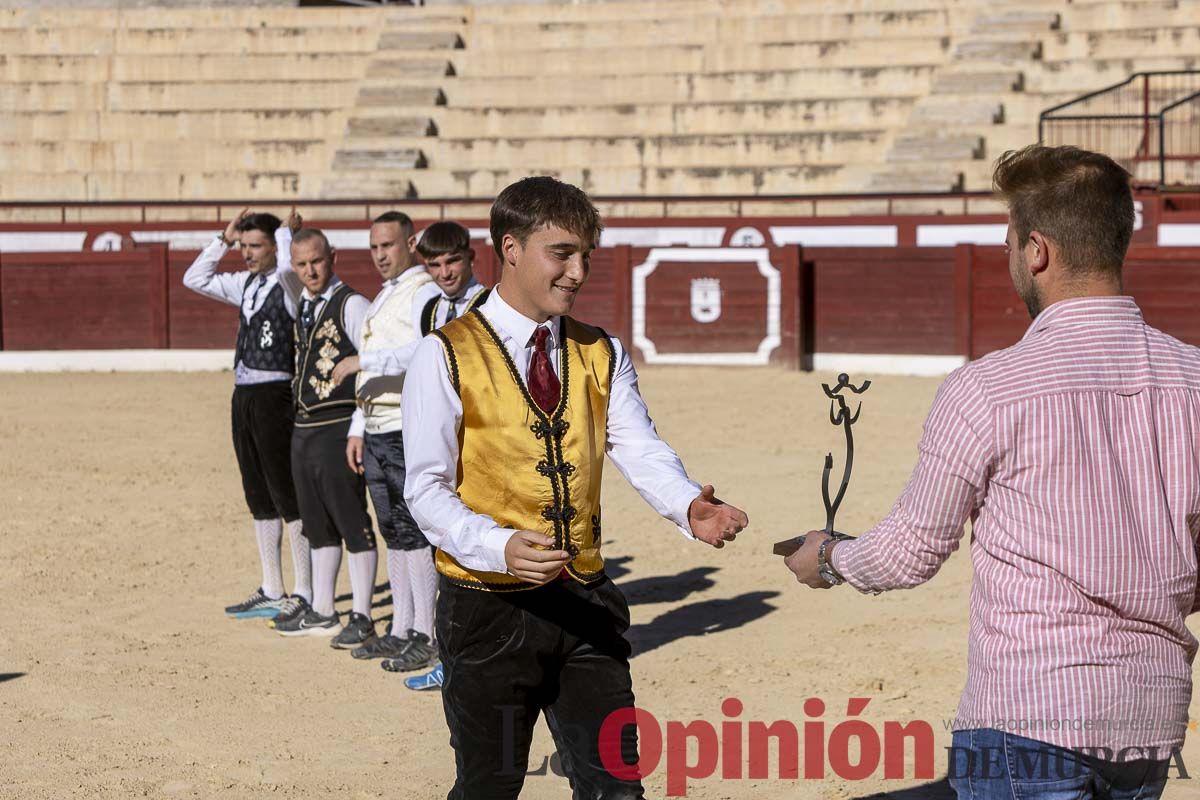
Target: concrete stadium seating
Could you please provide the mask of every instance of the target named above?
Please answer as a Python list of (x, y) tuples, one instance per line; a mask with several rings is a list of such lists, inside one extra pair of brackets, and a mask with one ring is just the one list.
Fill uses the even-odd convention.
[(182, 1), (151, 10), (109, 0), (107, 9), (0, 0), (0, 200), (103, 200), (304, 199), (399, 196), (486, 198), (513, 179), (536, 172), (560, 175), (598, 194), (787, 194), (980, 189), (989, 185), (990, 162), (1002, 151), (1034, 141), (1040, 110), (1145, 69), (1194, 69), (1200, 61), (1200, 4), (1178, 0), (1024, 0), (1011, 4), (971, 0), (667, 0), (572, 3), (539, 2), (427, 3), (422, 7), (300, 8), (283, 4)]

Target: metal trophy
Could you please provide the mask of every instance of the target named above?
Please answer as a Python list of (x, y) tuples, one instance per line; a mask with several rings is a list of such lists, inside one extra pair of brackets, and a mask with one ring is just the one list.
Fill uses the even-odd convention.
[[(823, 391), (830, 400), (830, 423), (843, 428), (846, 440), (846, 459), (841, 482), (835, 498), (830, 500), (829, 480), (833, 465), (833, 453), (826, 453), (822, 477), (822, 494), (827, 516), (824, 531), (828, 534), (834, 534), (834, 520), (848, 486), (853, 465), (854, 449), (852, 426), (858, 419), (861, 411), (861, 401), (852, 415), (842, 393), (845, 389), (855, 394), (861, 394), (869, 388), (871, 381), (866, 379), (861, 386), (855, 387), (845, 372), (838, 375), (838, 383), (831, 389), (828, 384), (822, 384)], [(775, 543), (773, 550), (774, 554), (786, 557), (791, 555), (803, 546), (806, 537), (802, 535)]]

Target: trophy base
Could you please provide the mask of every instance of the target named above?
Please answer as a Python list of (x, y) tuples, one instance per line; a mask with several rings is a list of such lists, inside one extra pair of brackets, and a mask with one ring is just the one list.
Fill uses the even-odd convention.
[[(785, 557), (789, 557), (801, 548), (804, 544), (806, 540), (806, 535), (801, 535), (793, 538), (777, 542), (773, 546), (773, 554)], [(856, 538), (836, 531), (834, 531), (834, 535), (840, 539), (850, 540)]]
[(777, 542), (773, 545), (773, 554), (785, 557), (789, 557), (802, 547), (806, 539), (806, 535), (801, 535), (793, 538)]

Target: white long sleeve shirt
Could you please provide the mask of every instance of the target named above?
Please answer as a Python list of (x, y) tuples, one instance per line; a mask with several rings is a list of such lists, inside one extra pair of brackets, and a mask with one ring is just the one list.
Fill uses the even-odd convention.
[[(285, 308), (292, 317), (296, 318), (299, 299), (303, 287), (298, 276), (292, 268), (290, 256), (291, 230), (285, 225), (280, 225), (274, 236), (277, 248), (276, 269), (261, 273), (247, 285), (247, 279), (253, 274), (248, 270), (233, 272), (218, 272), (219, 263), (230, 249), (219, 235), (201, 252), (185, 272), (183, 279), (184, 286), (205, 296), (240, 308), (243, 315), (249, 320), (260, 310), (277, 283), (283, 287)], [(240, 361), (235, 366), (235, 385), (250, 385), (283, 380), (291, 380), (293, 374), (286, 372), (252, 369)]]
[[(505, 573), (504, 547), (514, 530), (500, 527), (490, 516), (477, 513), (464, 504), (455, 490), (463, 407), (450, 379), (443, 344), (435, 335), (422, 339), (411, 361), (401, 407), (404, 418), (414, 422), (404, 426), (403, 436), (407, 465), (405, 497), (412, 515), (432, 545), (447, 552), (466, 568)], [(616, 365), (608, 405), (606, 451), (615, 466), (651, 507), (675, 524), (686, 537), (693, 538), (687, 519), (688, 509), (701, 487), (688, 477), (676, 453), (658, 435), (641, 396), (633, 364), (620, 342), (614, 338)], [(538, 324), (517, 312), (494, 291), (479, 309), (496, 330), (524, 382), (533, 350), (532, 339)], [(541, 325), (550, 329), (547, 351), (554, 369), (558, 373), (559, 317), (554, 317)]]

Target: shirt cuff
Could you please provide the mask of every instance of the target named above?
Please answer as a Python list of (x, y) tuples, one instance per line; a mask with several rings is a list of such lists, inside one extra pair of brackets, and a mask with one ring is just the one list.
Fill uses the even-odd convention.
[(670, 506), (671, 511), (667, 518), (675, 523), (680, 533), (688, 539), (695, 540), (695, 535), (691, 530), (688, 515), (691, 503), (701, 494), (702, 487), (694, 482), (689, 481), (679, 489), (677, 494)]
[(829, 564), (844, 578), (846, 582), (858, 591), (865, 594), (876, 595), (882, 591), (867, 582), (853, 572), (856, 558), (856, 551), (863, 546), (863, 541), (859, 539), (841, 540), (833, 549)]
[(365, 417), (361, 409), (356, 409), (352, 418), (347, 438), (356, 437), (363, 437), (365, 429)]
[(382, 360), (377, 351), (365, 353), (360, 353), (359, 358), (360, 370), (379, 373), (382, 373)]
[(488, 565), (488, 571), (504, 574), (509, 573), (505, 558), (505, 548), (508, 541), (517, 531), (505, 528), (497, 526), (483, 534), (482, 553)]

